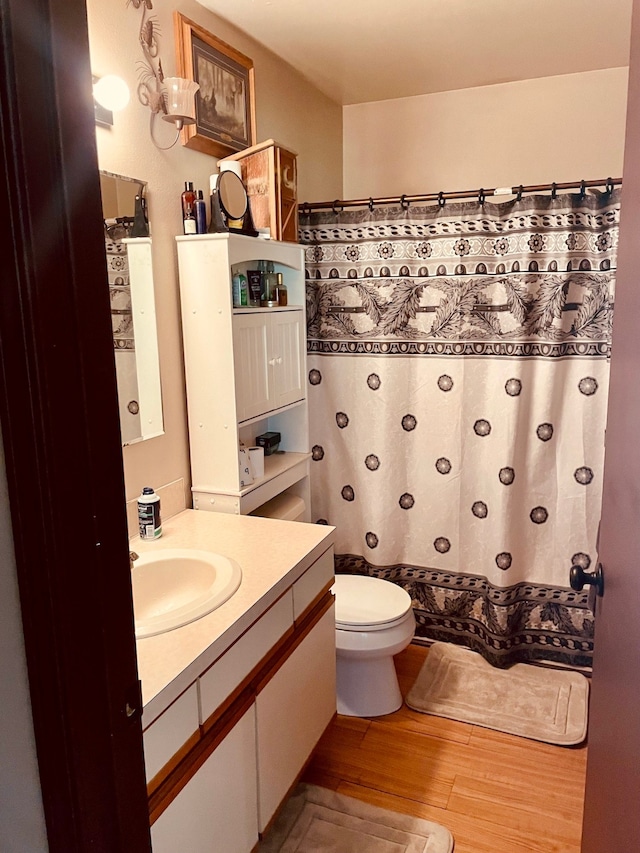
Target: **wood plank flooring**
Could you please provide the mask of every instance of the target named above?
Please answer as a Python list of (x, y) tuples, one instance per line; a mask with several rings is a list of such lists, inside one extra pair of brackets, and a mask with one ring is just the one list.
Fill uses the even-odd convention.
[[(439, 822), (451, 831), (455, 839), (455, 853), (580, 853), (580, 845), (587, 747), (557, 747), (413, 711), (405, 706), (394, 714), (370, 719), (339, 716), (321, 741), (302, 779), (388, 809)], [(412, 645), (395, 659), (403, 696), (413, 684), (428, 651), (424, 647)]]

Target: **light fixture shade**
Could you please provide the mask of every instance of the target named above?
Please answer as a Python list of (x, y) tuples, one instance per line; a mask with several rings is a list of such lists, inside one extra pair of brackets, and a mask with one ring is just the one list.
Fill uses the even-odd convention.
[(163, 82), (167, 93), (167, 108), (168, 114), (161, 117), (165, 120), (176, 123), (180, 121), (184, 124), (195, 124), (195, 94), (200, 88), (198, 83), (180, 77), (166, 77)]
[(108, 110), (113, 112), (121, 110), (128, 105), (130, 95), (129, 88), (124, 80), (116, 75), (106, 75), (97, 80), (94, 84), (93, 89), (93, 95), (96, 101), (103, 107)]

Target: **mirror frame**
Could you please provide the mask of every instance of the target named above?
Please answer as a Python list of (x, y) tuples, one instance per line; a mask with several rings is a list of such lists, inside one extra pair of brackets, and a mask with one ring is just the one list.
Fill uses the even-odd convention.
[[(139, 429), (136, 435), (122, 439), (122, 446), (128, 446), (164, 434), (164, 428), (158, 340), (156, 319), (151, 237), (125, 237), (113, 239), (125, 245), (128, 263), (129, 295), (132, 323), (133, 347), (119, 347), (114, 336), (114, 358), (118, 359), (118, 353), (135, 353), (135, 371), (137, 387), (137, 412), (131, 412), (139, 418)], [(118, 217), (108, 217), (108, 220), (126, 218), (133, 223), (136, 196), (145, 197), (147, 182), (101, 169), (100, 174), (103, 203), (103, 213), (120, 213)], [(104, 178), (109, 178), (132, 185), (126, 212), (117, 207), (105, 208)], [(118, 381), (118, 386), (122, 433), (127, 436), (128, 430), (124, 429), (123, 419), (131, 401), (120, 399), (122, 382)], [(105, 240), (108, 237), (105, 216)], [(118, 380), (121, 377), (116, 369)]]

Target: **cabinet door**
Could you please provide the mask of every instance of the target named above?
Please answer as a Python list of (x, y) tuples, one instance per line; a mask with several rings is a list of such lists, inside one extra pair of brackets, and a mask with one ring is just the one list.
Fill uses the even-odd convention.
[(269, 334), (269, 315), (262, 313), (254, 314), (237, 314), (233, 316), (234, 365), (236, 392), (237, 416), (239, 423), (273, 409), (270, 399)]
[(260, 832), (264, 831), (275, 812), (297, 777), (334, 714), (336, 709), (335, 665), (335, 607), (331, 607), (323, 616), (259, 694), (256, 699), (258, 764), (258, 803)]
[(285, 311), (275, 313), (270, 316), (270, 344), (269, 361), (272, 379), (270, 397), (272, 408), (279, 408), (304, 399), (305, 394), (303, 373), (305, 334), (302, 311)]
[(256, 790), (255, 711), (253, 704), (154, 824), (151, 829), (153, 853), (222, 853), (249, 853), (258, 842)]

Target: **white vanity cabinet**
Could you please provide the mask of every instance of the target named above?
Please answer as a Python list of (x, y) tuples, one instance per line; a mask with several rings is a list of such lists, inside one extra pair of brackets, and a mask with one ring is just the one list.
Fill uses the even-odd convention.
[(335, 639), (333, 546), (327, 547), (302, 571), (294, 568), (291, 581), (278, 589), (277, 594), (230, 644), (218, 652), (200, 654), (191, 682), (165, 707), (155, 709), (155, 719), (143, 724), (153, 853), (218, 853), (251, 853), (295, 784), (312, 751), (336, 712), (335, 669)]
[[(304, 254), (301, 246), (232, 234), (183, 235), (177, 238), (193, 496), (195, 509), (246, 515), (287, 489), (304, 500), (309, 521), (309, 447), (306, 390), (306, 340)], [(272, 308), (234, 308), (232, 301), (232, 275), (256, 268), (258, 260), (272, 261), (276, 272), (281, 272), (288, 291), (288, 306)], [(238, 441), (252, 447), (256, 436), (269, 430), (281, 433), (280, 453), (265, 457), (264, 477), (241, 487), (238, 459)]]
[(335, 615), (332, 607), (324, 614), (277, 671), (257, 694), (256, 703), (258, 771), (258, 798), (259, 828), (261, 832), (266, 829), (324, 731), (336, 708), (335, 661)]
[(151, 832), (153, 853), (213, 853), (220, 850), (226, 853), (249, 853), (258, 842), (256, 794), (256, 758), (255, 705), (252, 704), (167, 808), (152, 825)]

